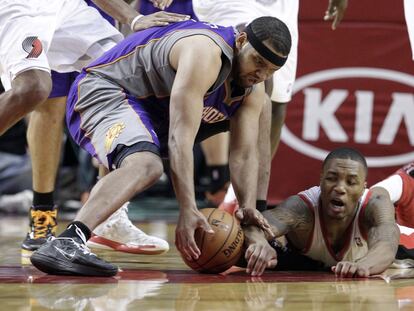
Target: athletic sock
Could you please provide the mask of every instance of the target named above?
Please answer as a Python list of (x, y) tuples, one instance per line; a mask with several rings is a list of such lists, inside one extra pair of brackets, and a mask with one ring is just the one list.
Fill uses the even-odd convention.
[(213, 165), (208, 167), (211, 181), (210, 186), (210, 190), (213, 194), (222, 189), (230, 179), (229, 166), (227, 165)]
[(58, 236), (60, 237), (79, 238), (84, 244), (91, 236), (91, 230), (83, 223), (79, 221), (75, 221), (71, 223), (70, 223), (66, 229)]
[(32, 208), (38, 210), (46, 211), (48, 210), (52, 210), (55, 208), (54, 203), (54, 192), (41, 193), (34, 191), (33, 192), (33, 204)]

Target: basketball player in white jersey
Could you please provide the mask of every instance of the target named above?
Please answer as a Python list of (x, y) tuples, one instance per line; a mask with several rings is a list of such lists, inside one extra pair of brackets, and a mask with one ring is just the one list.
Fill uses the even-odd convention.
[[(99, 14), (95, 9), (88, 7), (84, 1), (78, 0), (51, 1), (41, 0), (37, 1), (3, 0), (0, 4), (0, 71), (3, 83), (8, 90), (0, 96), (0, 134), (29, 112), (42, 107), (50, 92), (51, 84), (50, 69), (60, 72), (78, 71), (92, 60), (111, 48), (122, 39), (122, 35), (104, 19)], [(38, 127), (44, 135), (36, 138), (35, 142), (47, 157), (43, 158), (44, 163), (33, 174), (49, 174), (53, 187), (59, 156), (60, 135), (62, 115), (57, 118), (56, 114), (63, 114), (64, 110), (60, 109), (55, 113), (49, 109), (36, 118)], [(166, 24), (185, 19), (180, 15), (162, 12), (143, 17), (122, 0), (96, 0), (100, 5), (122, 23), (129, 24), (132, 30), (137, 31), (148, 27)], [(57, 227), (56, 220), (56, 210), (52, 204), (40, 203), (36, 209), (31, 209), (31, 229), (23, 244), (23, 250), (30, 252), (38, 248), (50, 236), (54, 235)], [(163, 250), (168, 250), (168, 244), (162, 240)]]
[[(196, 15), (201, 20), (220, 25), (233, 26), (243, 25), (260, 16), (269, 15), (279, 18), (288, 26), (292, 37), (292, 48), (287, 62), (283, 68), (272, 77), (273, 86), (269, 87), (267, 91), (272, 102), (271, 152), (273, 156), (276, 152), (279, 143), (281, 131), (285, 118), (287, 105), (291, 100), (292, 94), (292, 87), (296, 77), (297, 57), (299, 0), (246, 0), (242, 1), (232, 0), (193, 0), (193, 5)], [(205, 153), (207, 162), (210, 166), (223, 167), (222, 172), (217, 171), (216, 175), (224, 174), (226, 165), (228, 161), (228, 138), (226, 134), (221, 134), (203, 142), (203, 149)], [(206, 196), (210, 202), (217, 205), (225, 198), (221, 207), (228, 208), (238, 204), (232, 186), (230, 186), (225, 197), (223, 188), (226, 188), (225, 180), (219, 176), (215, 179), (223, 184), (220, 190), (214, 189), (213, 193), (206, 192)], [(343, 17), (347, 6), (347, 0), (329, 0), (327, 10), (324, 17), (325, 20), (333, 20), (331, 29), (336, 29)], [(266, 206), (266, 198), (259, 198), (256, 208), (264, 210)], [(220, 187), (216, 184), (215, 188)]]
[[(383, 189), (378, 188), (374, 194), (366, 188), (367, 165), (364, 157), (356, 150), (349, 148), (340, 148), (331, 152), (324, 161), (319, 186), (313, 187), (290, 197), (275, 208), (262, 213), (270, 224), (275, 237), (285, 235), (288, 242), (288, 247), (332, 270), (339, 277), (367, 277), (371, 275), (381, 273), (389, 267), (396, 258), (399, 239), (399, 231), (394, 216), (394, 207), (387, 192)], [(247, 271), (255, 275), (261, 275), (266, 267), (277, 265), (277, 256), (275, 248), (271, 247), (261, 230), (254, 226), (250, 226), (245, 229), (247, 245), (246, 258), (248, 262)]]

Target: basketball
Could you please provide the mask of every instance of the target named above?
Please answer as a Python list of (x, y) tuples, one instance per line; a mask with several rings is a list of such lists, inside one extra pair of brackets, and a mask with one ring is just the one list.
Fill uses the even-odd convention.
[(239, 259), (242, 253), (242, 249), (244, 241), (244, 233), (237, 219), (232, 215), (225, 211), (214, 208), (207, 208), (199, 210), (206, 218), (211, 227), (215, 233), (214, 235), (208, 235), (202, 230), (196, 230), (195, 235), (195, 241), (201, 252), (200, 257), (194, 261), (188, 261), (183, 257), (184, 262), (191, 268), (199, 272), (206, 273), (219, 273), (225, 271), (236, 263)]

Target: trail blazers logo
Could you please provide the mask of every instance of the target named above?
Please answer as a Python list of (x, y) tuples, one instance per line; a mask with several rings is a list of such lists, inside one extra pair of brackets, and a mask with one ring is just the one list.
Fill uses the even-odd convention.
[(28, 54), (29, 55), (25, 58), (38, 58), (42, 52), (43, 50), (42, 44), (38, 37), (33, 36), (27, 37), (23, 40), (22, 45), (23, 50), (27, 52)]

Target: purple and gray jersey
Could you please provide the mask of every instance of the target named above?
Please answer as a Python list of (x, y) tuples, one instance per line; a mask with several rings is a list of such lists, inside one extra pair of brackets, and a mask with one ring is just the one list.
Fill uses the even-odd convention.
[(139, 142), (149, 142), (156, 146), (160, 154), (165, 155), (167, 147), (169, 120), (169, 104), (171, 91), (175, 77), (175, 71), (169, 63), (169, 53), (174, 44), (180, 39), (195, 35), (205, 35), (215, 42), (222, 50), (222, 67), (216, 81), (205, 96), (201, 123), (213, 124), (230, 118), (241, 104), (248, 90), (235, 87), (231, 85), (229, 77), (231, 73), (235, 40), (235, 30), (231, 27), (222, 27), (192, 20), (173, 24), (166, 27), (156, 27), (133, 34), (86, 67), (78, 77), (70, 90), (67, 108), (67, 121), (70, 132), (76, 142), (108, 167), (112, 168), (111, 156), (117, 145), (130, 146)]

